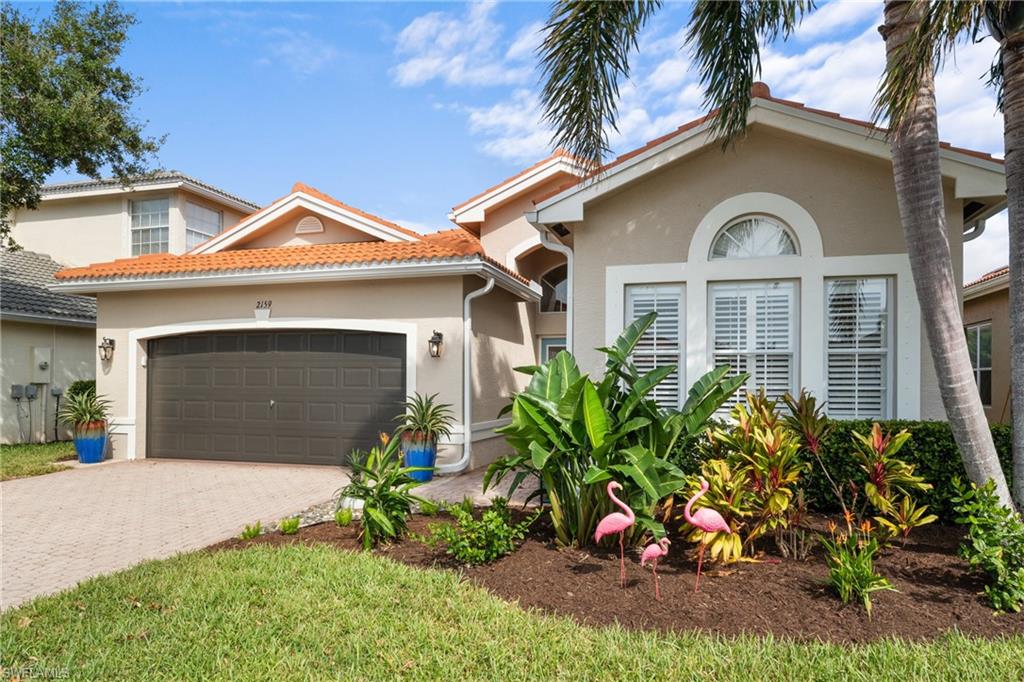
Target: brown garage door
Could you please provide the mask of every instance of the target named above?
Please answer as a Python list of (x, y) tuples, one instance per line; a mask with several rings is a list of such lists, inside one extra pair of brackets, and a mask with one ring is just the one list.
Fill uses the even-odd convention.
[(149, 341), (147, 451), (149, 457), (322, 464), (343, 464), (352, 448), (365, 449), (374, 442), (379, 431), (391, 431), (405, 392), (405, 335), (349, 331), (291, 330), (276, 332), (217, 332), (161, 338)]

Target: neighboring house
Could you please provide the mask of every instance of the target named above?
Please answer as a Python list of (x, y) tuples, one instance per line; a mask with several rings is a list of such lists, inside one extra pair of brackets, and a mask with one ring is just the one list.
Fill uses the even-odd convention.
[(1009, 424), (1011, 415), (1010, 390), (1009, 267), (1003, 267), (988, 273), (966, 285), (963, 292), (964, 306), (963, 320), (969, 348), (981, 399), (989, 422)]
[(257, 209), (258, 205), (176, 171), (164, 171), (137, 180), (131, 188), (122, 187), (117, 180), (92, 180), (47, 185), (42, 190), (42, 199), (36, 209), (16, 211), (13, 222), (12, 237), (22, 248), (47, 254), (62, 264), (74, 266), (154, 253), (183, 253), (234, 224), (243, 216)]
[[(115, 401), (114, 455), (337, 463), (352, 447), (367, 447), (377, 430), (388, 429), (402, 397), (415, 390), (451, 403), (460, 420), (446, 448), (443, 472), (482, 464), (505, 451), (496, 415), (526, 379), (512, 370), (567, 347), (575, 351), (585, 371), (600, 373), (604, 364), (599, 352), (631, 319), (655, 309), (660, 317), (634, 353), (640, 368), (675, 364), (680, 368), (654, 395), (666, 407), (680, 406), (688, 386), (711, 367), (725, 363), (753, 375), (749, 387), (765, 386), (772, 397), (806, 387), (827, 401), (832, 417), (942, 419), (943, 412), (924, 336), (897, 208), (888, 145), (869, 124), (771, 97), (766, 85), (756, 85), (747, 135), (725, 153), (704, 119), (694, 121), (587, 176), (571, 158), (558, 153), (454, 208), (450, 217), (461, 229), (422, 235), (361, 211), (299, 183), (289, 194), (185, 255), (152, 256), (65, 270), (57, 289), (99, 297), (99, 334), (116, 339), (117, 351), (99, 375), (99, 389)], [(1005, 178), (1001, 160), (943, 144), (941, 162), (956, 273), (961, 272), (961, 233), (1005, 206)], [(444, 337), (439, 357), (432, 357), (430, 337)]]
[(65, 390), (73, 381), (94, 377), (96, 306), (92, 297), (51, 292), (49, 288), (54, 282), (54, 274), (63, 267), (45, 255), (22, 250), (0, 252), (0, 330), (2, 365), (0, 384), (0, 443), (42, 442), (66, 437), (66, 429), (56, 427), (55, 418), (58, 398), (52, 394), (54, 389)]

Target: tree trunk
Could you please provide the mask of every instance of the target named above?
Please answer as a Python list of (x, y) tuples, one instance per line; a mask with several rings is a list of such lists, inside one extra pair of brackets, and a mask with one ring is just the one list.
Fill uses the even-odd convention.
[[(969, 478), (978, 485), (994, 479), (999, 498), (1006, 506), (1013, 506), (1009, 490), (999, 462), (977, 388), (964, 333), (957, 286), (953, 271), (945, 213), (939, 161), (939, 146), (933, 72), (929, 72), (923, 79), (910, 113), (900, 126), (890, 131), (893, 168), (898, 205), (923, 323), (929, 343), (944, 408)], [(879, 29), (885, 41), (888, 65), (893, 65), (895, 52), (910, 36), (923, 15), (924, 3), (886, 0), (884, 25)]]
[(1011, 413), (1013, 456), (1013, 494), (1019, 509), (1024, 509), (1024, 32), (1009, 34), (1002, 44), (1004, 136), (1005, 160), (1007, 183), (1009, 236), (1009, 297), (1011, 380)]

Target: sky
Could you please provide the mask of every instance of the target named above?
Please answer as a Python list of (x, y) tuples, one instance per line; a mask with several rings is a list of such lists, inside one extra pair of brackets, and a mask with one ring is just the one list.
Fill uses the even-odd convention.
[[(178, 3), (125, 3), (138, 16), (120, 63), (142, 79), (146, 92), (137, 100), (136, 113), (151, 134), (168, 136), (158, 158), (159, 167), (179, 170), (264, 205), (288, 193), (294, 181), (302, 181), (358, 207), (424, 232), (449, 228), (448, 208), (549, 154), (550, 131), (541, 124), (538, 106), (539, 79), (535, 55), (549, 6), (545, 3)], [(787, 42), (764, 46), (762, 76), (774, 95), (857, 118), (870, 118), (872, 98), (884, 64), (884, 45), (876, 29), (881, 22), (881, 2), (843, 0), (821, 3)], [(669, 2), (642, 32), (630, 79), (621, 85), (619, 130), (611, 138), (615, 153), (625, 152), (703, 114), (701, 91), (682, 41), (690, 6)], [(937, 81), (941, 139), (1002, 156), (1002, 119), (985, 81), (997, 44), (990, 38), (960, 47)], [(1008, 241), (1005, 212), (990, 220), (985, 234), (965, 247), (965, 281), (1005, 264)]]

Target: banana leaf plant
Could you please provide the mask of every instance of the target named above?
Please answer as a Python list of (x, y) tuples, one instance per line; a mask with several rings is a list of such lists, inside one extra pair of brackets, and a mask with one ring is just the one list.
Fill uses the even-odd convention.
[[(511, 423), (500, 430), (515, 453), (491, 464), (484, 477), (484, 490), (511, 475), (510, 495), (529, 478), (539, 479), (550, 506), (549, 512), (559, 544), (579, 547), (588, 543), (601, 517), (612, 509), (604, 490), (606, 481), (614, 479), (623, 485), (622, 497), (638, 515), (632, 542), (638, 542), (648, 532), (659, 538), (665, 528), (652, 517), (658, 502), (683, 486), (685, 475), (666, 458), (679, 438), (701, 433), (714, 412), (745, 382), (748, 376), (727, 377), (729, 367), (718, 367), (695, 382), (681, 410), (663, 410), (650, 396), (654, 388), (678, 369), (672, 364), (641, 373), (631, 360), (632, 351), (657, 318), (653, 311), (630, 324), (611, 347), (600, 349), (608, 359), (600, 382), (581, 372), (573, 356), (564, 350), (545, 365), (516, 368), (532, 377), (526, 389), (515, 396), (503, 414), (511, 412)], [(530, 499), (542, 494), (537, 488)]]

